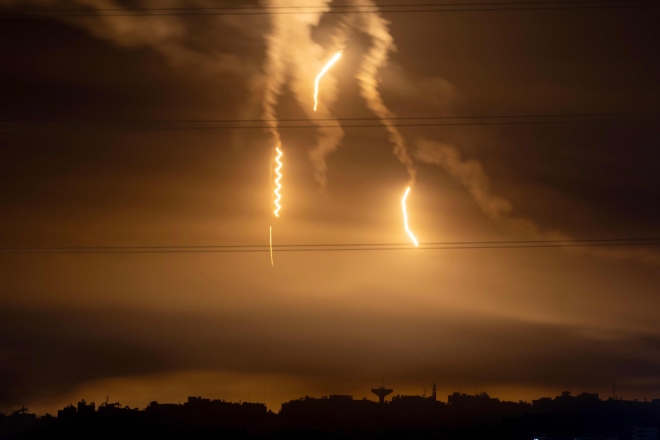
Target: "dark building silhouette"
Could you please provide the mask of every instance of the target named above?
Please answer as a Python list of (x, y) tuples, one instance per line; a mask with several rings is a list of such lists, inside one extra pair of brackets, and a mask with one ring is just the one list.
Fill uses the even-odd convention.
[(114, 416), (125, 415), (134, 412), (139, 411), (136, 409), (132, 409), (127, 406), (123, 407), (121, 405), (119, 402), (113, 403), (104, 402), (98, 406), (98, 414), (104, 416)]
[(184, 404), (161, 404), (157, 402), (151, 402), (144, 411), (145, 419), (168, 425), (175, 424), (181, 426), (201, 426), (208, 427), (231, 426), (242, 426), (251, 423), (262, 423), (275, 414), (268, 411), (266, 405), (261, 403), (239, 402), (229, 402), (222, 400), (215, 400), (194, 396), (190, 396)]
[(93, 402), (89, 404), (88, 405), (84, 399), (80, 400), (77, 405), (77, 410), (78, 414), (83, 416), (87, 416), (91, 415), (95, 413), (95, 403)]
[(25, 407), (21, 407), (20, 409), (12, 413), (9, 417), (10, 421), (14, 423), (23, 424), (28, 424), (32, 423), (36, 421), (36, 415), (32, 413)]
[(462, 406), (476, 408), (483, 408), (495, 406), (500, 403), (500, 400), (496, 398), (492, 398), (485, 392), (473, 395), (463, 394), (456, 392), (448, 396), (448, 404), (455, 406)]
[(496, 439), (507, 440), (657, 440), (660, 400), (639, 402), (612, 398), (602, 401), (597, 394), (583, 393), (575, 396), (566, 391), (553, 398), (540, 398), (529, 403), (502, 401), (485, 393), (470, 395), (456, 392), (449, 395), (446, 402), (438, 400), (435, 384), (431, 395), (396, 395), (388, 402), (383, 398), (394, 391), (383, 388), (378, 400), (356, 399), (349, 395), (331, 395), (318, 398), (308, 396), (283, 403), (279, 414), (272, 413), (261, 403), (235, 402), (192, 396), (183, 403), (165, 403), (151, 402), (144, 410), (132, 409), (117, 403), (103, 403), (97, 407), (82, 400), (76, 406), (70, 405), (58, 411), (57, 419), (48, 415), (38, 418), (24, 407), (8, 416), (0, 416), (0, 439), (29, 440), (63, 438), (68, 440), (107, 439), (127, 440), (134, 439), (243, 439), (252, 438), (265, 440), (279, 438), (295, 439), (324, 438), (360, 439), (387, 438), (436, 438), (446, 440)]
[(240, 402), (238, 403), (221, 400), (216, 400), (206, 399), (199, 397), (188, 397), (188, 401), (181, 406), (184, 413), (194, 413), (217, 419), (230, 420), (244, 420), (253, 418), (256, 419), (266, 416), (268, 412), (266, 405), (261, 403)]
[(393, 392), (393, 390), (384, 388), (384, 386), (379, 387), (381, 388), (375, 389), (373, 389), (370, 391), (379, 397), (379, 403), (383, 405), (385, 401), (385, 397)]
[(331, 395), (317, 398), (307, 396), (301, 399), (293, 400), (282, 404), (282, 408), (278, 415), (287, 427), (299, 429), (309, 429), (314, 428), (327, 430), (346, 427), (353, 427), (361, 425), (372, 425), (379, 412), (377, 403), (366, 399), (356, 400), (350, 395)]
[(66, 419), (72, 419), (80, 416), (84, 417), (88, 417), (95, 414), (95, 404), (93, 403), (87, 404), (85, 400), (83, 399), (77, 403), (77, 407), (71, 404), (60, 410), (58, 410), (57, 417), (59, 419), (65, 420)]
[(58, 410), (57, 418), (60, 419), (69, 419), (73, 418), (77, 416), (77, 411), (76, 407), (71, 404), (60, 410)]
[(6, 438), (30, 431), (36, 426), (37, 418), (35, 414), (29, 412), (29, 411), (26, 407), (22, 407), (15, 411), (8, 416), (4, 416), (0, 417), (0, 437), (4, 437)]

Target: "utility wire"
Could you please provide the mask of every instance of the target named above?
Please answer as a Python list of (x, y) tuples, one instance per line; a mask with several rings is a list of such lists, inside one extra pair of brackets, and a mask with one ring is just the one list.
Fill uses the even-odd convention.
[(469, 119), (501, 119), (546, 118), (576, 118), (599, 117), (625, 117), (660, 116), (660, 112), (643, 112), (641, 113), (579, 113), (545, 114), (503, 115), (458, 115), (424, 116), (390, 117), (385, 118), (375, 117), (316, 118), (291, 118), (269, 119), (181, 119), (127, 120), (123, 119), (76, 121), (71, 122), (63, 121), (44, 122), (38, 121), (0, 121), (0, 126), (7, 125), (42, 125), (65, 124), (136, 124), (195, 123), (263, 123), (320, 122), (373, 121), (440, 120)]
[[(279, 120), (276, 126), (279, 129), (354, 128), (379, 128), (385, 125), (397, 127), (432, 127), (453, 126), (532, 125), (602, 123), (649, 122), (660, 122), (660, 113), (648, 113), (646, 114), (632, 114), (621, 117), (603, 115), (579, 115), (581, 118), (564, 116), (530, 116), (478, 117), (432, 117), (386, 118), (382, 119), (374, 118), (316, 119), (301, 119)], [(64, 123), (58, 122), (50, 123), (28, 122), (0, 122), (0, 131), (29, 131), (70, 131), (99, 130), (120, 130), (124, 131), (139, 130), (229, 130), (268, 129), (274, 126), (275, 120), (238, 120), (176, 121), (163, 121), (83, 122)], [(289, 125), (297, 121), (305, 123), (304, 125)], [(189, 125), (163, 125), (176, 123)], [(466, 118), (470, 121), (460, 121)], [(523, 120), (510, 120), (515, 118)], [(245, 123), (250, 125), (240, 125)]]
[(0, 13), (0, 18), (23, 18), (38, 17), (42, 18), (57, 17), (118, 17), (193, 16), (262, 15), (294, 15), (315, 13), (334, 14), (356, 14), (379, 13), (390, 14), (403, 13), (438, 12), (478, 12), (501, 11), (568, 10), (655, 7), (659, 6), (658, 0), (603, 0), (601, 1), (511, 2), (459, 3), (435, 3), (411, 5), (344, 6), (335, 6), (331, 9), (314, 7), (294, 7), (297, 9), (278, 10), (261, 7), (249, 7), (224, 9), (214, 8), (183, 8), (178, 10), (153, 8), (132, 9), (66, 10), (22, 9)]
[[(660, 238), (641, 238), (637, 239), (606, 239), (584, 240), (545, 240), (523, 241), (479, 241), (420, 243), (419, 248), (407, 243), (389, 243), (341, 244), (307, 244), (273, 245), (273, 250), (277, 252), (313, 252), (360, 251), (427, 250), (480, 249), (560, 248), (569, 247), (660, 246)], [(144, 254), (153, 253), (157, 254), (166, 253), (244, 253), (267, 252), (271, 251), (269, 245), (225, 245), (221, 246), (105, 246), (33, 247), (10, 247), (0, 248), (0, 254)]]
[[(500, 1), (490, 2), (456, 2), (452, 3), (442, 2), (430, 3), (394, 4), (381, 3), (370, 5), (336, 5), (320, 6), (300, 5), (278, 6), (258, 5), (198, 7), (131, 7), (109, 8), (56, 8), (40, 9), (49, 12), (88, 12), (92, 11), (103, 12), (119, 12), (136, 11), (140, 12), (159, 11), (228, 11), (251, 10), (277, 11), (286, 10), (325, 10), (330, 8), (339, 9), (409, 8), (420, 7), (471, 6), (534, 5), (557, 4), (594, 4), (651, 2), (657, 0), (540, 0), (538, 1), (526, 1), (504, 2)], [(27, 9), (16, 9), (21, 12), (32, 12), (39, 9)]]
[[(550, 244), (573, 243), (624, 242), (639, 242), (660, 241), (660, 238), (652, 238), (623, 238), (601, 239), (576, 239), (554, 240), (543, 240), (471, 241), (433, 242), (421, 242), (419, 246), (458, 245), (513, 244)], [(263, 247), (267, 245), (166, 245), (162, 246), (149, 245), (145, 246), (102, 246), (36, 247), (0, 247), (0, 250), (64, 250), (89, 249), (145, 249), (149, 248), (156, 249), (221, 248), (254, 248)], [(273, 245), (273, 247), (322, 247), (341, 246), (345, 247), (352, 246), (410, 246), (410, 243), (325, 243), (321, 244), (285, 244)]]

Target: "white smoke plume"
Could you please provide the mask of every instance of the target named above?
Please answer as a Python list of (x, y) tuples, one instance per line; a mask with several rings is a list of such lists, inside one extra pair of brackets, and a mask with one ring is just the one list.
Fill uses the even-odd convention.
[(450, 175), (459, 181), (468, 191), (477, 205), (489, 218), (497, 223), (506, 227), (510, 232), (532, 238), (557, 239), (564, 239), (567, 237), (557, 233), (541, 233), (537, 225), (529, 219), (512, 217), (513, 206), (510, 201), (491, 192), (489, 178), (482, 166), (478, 161), (462, 159), (460, 152), (452, 145), (421, 138), (417, 143), (415, 154), (416, 159), (426, 163), (438, 165)]
[[(339, 21), (330, 46), (325, 50), (313, 41), (311, 35), (312, 28), (318, 24), (323, 11), (329, 10), (330, 0), (310, 0), (302, 3), (298, 0), (266, 0), (264, 4), (271, 7), (296, 6), (313, 6), (316, 12), (307, 14), (275, 14), (271, 16), (272, 28), (267, 37), (267, 57), (265, 69), (264, 119), (277, 120), (276, 107), (286, 81), (291, 77), (291, 87), (297, 99), (310, 118), (317, 117), (327, 119), (332, 117), (326, 108), (335, 101), (337, 94), (335, 82), (324, 76), (320, 109), (316, 115), (312, 113), (313, 80), (325, 61), (334, 53), (345, 49), (353, 32), (361, 32), (371, 38), (371, 46), (363, 56), (358, 69), (357, 78), (361, 94), (368, 108), (381, 118), (394, 145), (394, 153), (410, 174), (410, 184), (414, 183), (416, 172), (415, 166), (402, 135), (391, 121), (396, 115), (387, 108), (379, 92), (379, 72), (387, 63), (390, 52), (396, 49), (388, 28), (389, 23), (376, 12), (346, 15)], [(323, 188), (326, 184), (326, 157), (337, 148), (343, 137), (343, 130), (336, 128), (319, 128), (320, 138), (309, 155), (315, 170), (315, 177)], [(375, 8), (376, 4), (371, 0), (351, 0), (348, 5)], [(277, 129), (277, 122), (272, 122), (269, 127), (276, 145), (281, 141)]]
[[(176, 67), (186, 67), (193, 71), (203, 74), (231, 73), (246, 76), (251, 68), (237, 56), (233, 54), (215, 51), (210, 54), (191, 48), (187, 40), (195, 31), (194, 22), (174, 16), (115, 16), (110, 15), (91, 18), (76, 18), (64, 16), (56, 17), (61, 21), (76, 27), (82, 28), (97, 37), (125, 47), (148, 47), (157, 51)], [(106, 10), (121, 10), (126, 5), (114, 0), (73, 0), (69, 1), (47, 0), (0, 0), (0, 6), (9, 7), (41, 6), (50, 9), (72, 9), (74, 5), (77, 10), (101, 11)], [(135, 7), (212, 7), (214, 3), (208, 0), (185, 1), (173, 0), (164, 5), (146, 1), (138, 2)], [(225, 26), (231, 22), (231, 17), (212, 17)]]
[[(361, 96), (365, 99), (367, 107), (381, 119), (389, 134), (390, 139), (394, 145), (394, 153), (407, 170), (410, 176), (410, 186), (414, 184), (416, 173), (415, 165), (406, 145), (405, 140), (399, 130), (393, 125), (391, 118), (397, 117), (385, 104), (379, 91), (379, 79), (378, 74), (381, 69), (387, 65), (389, 54), (396, 50), (394, 40), (389, 31), (389, 22), (383, 18), (376, 12), (366, 12), (347, 16), (340, 25), (335, 36), (335, 45), (340, 46), (346, 44), (352, 30), (362, 32), (371, 38), (371, 46), (362, 58), (357, 75)], [(350, 0), (349, 5), (373, 10), (378, 6), (371, 0)]]
[[(448, 144), (421, 138), (417, 142), (415, 158), (422, 162), (437, 165), (458, 181), (466, 188), (481, 211), (492, 220), (506, 229), (509, 233), (529, 239), (540, 240), (571, 240), (569, 236), (560, 232), (543, 232), (537, 224), (530, 219), (512, 216), (513, 204), (505, 198), (493, 194), (490, 187), (490, 180), (482, 165), (476, 161), (463, 159), (456, 147)], [(660, 255), (656, 252), (646, 249), (596, 248), (583, 249), (581, 250), (597, 256), (619, 259), (637, 259), (649, 264), (656, 265), (660, 264)]]
[[(287, 80), (295, 97), (309, 118), (332, 119), (328, 107), (336, 100), (337, 92), (336, 83), (329, 74), (324, 77), (319, 107), (317, 112), (313, 112), (314, 79), (332, 53), (314, 42), (312, 38), (312, 30), (320, 21), (323, 11), (329, 10), (330, 0), (264, 0), (263, 5), (271, 7), (304, 6), (313, 8), (316, 12), (300, 14), (270, 14), (271, 28), (266, 37), (267, 51), (264, 72), (264, 81), (263, 116), (268, 122), (275, 146), (280, 143), (276, 108)], [(314, 168), (315, 178), (323, 189), (327, 183), (326, 170), (326, 156), (337, 148), (343, 137), (343, 130), (338, 127), (321, 127), (317, 125), (319, 136), (316, 144), (308, 154)]]

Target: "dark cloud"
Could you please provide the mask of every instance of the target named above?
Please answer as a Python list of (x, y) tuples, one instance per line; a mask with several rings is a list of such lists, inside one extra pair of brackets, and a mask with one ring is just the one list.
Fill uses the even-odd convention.
[(65, 393), (88, 382), (107, 377), (136, 377), (193, 370), (296, 375), (320, 385), (344, 382), (343, 387), (366, 388), (383, 373), (398, 386), (438, 381), (443, 386), (459, 384), (467, 388), (478, 385), (559, 389), (568, 386), (607, 390), (612, 381), (618, 381), (621, 390), (634, 391), (638, 381), (658, 383), (645, 391), (658, 392), (659, 338), (653, 335), (615, 332), (594, 333), (585, 328), (491, 318), (477, 315), (421, 314), (412, 322), (393, 313), (381, 314), (371, 312), (347, 313), (331, 307), (310, 309), (305, 313), (221, 313), (140, 312), (116, 309), (91, 310), (4, 308), (0, 322), (0, 352), (3, 356), (1, 405), (6, 408), (19, 405), (34, 399)]

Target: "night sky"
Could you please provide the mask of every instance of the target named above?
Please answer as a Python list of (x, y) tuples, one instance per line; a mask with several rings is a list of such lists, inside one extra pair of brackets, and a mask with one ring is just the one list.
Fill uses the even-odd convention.
[[(310, 252), (275, 252), (273, 267), (268, 253), (17, 253), (7, 248), (267, 245), (272, 225), (274, 244), (409, 243), (401, 215), (401, 196), (416, 175), (407, 204), (411, 228), (422, 243), (660, 238), (660, 10), (656, 2), (632, 2), (633, 7), (502, 11), (254, 14), (246, 15), (188, 15), (134, 16), (129, 8), (236, 7), (239, 3), (207, 0), (0, 0), (0, 333), (0, 411), (6, 413), (23, 405), (40, 414), (82, 399), (143, 407), (151, 401), (178, 402), (190, 395), (263, 402), (275, 411), (283, 401), (308, 395), (349, 394), (360, 399), (383, 381), (400, 394), (421, 394), (436, 381), (440, 398), (453, 391), (486, 392), (501, 399), (529, 400), (569, 389), (611, 395), (613, 381), (626, 399), (660, 398), (660, 246), (633, 246)], [(279, 128), (284, 159), (281, 217), (274, 218), (271, 167), (276, 138), (267, 128), (235, 128), (238, 120), (258, 120), (241, 125), (264, 125), (270, 114), (279, 119), (340, 118), (338, 128)], [(429, 121), (446, 125), (395, 127), (406, 153), (396, 156), (394, 137), (378, 120), (378, 100), (395, 118), (463, 117)], [(319, 112), (312, 112), (314, 77), (324, 63), (340, 48), (344, 55), (322, 80)], [(327, 0), (271, 0), (258, 6), (325, 6)], [(350, 127), (356, 117), (370, 127)], [(76, 18), (65, 9), (90, 13)], [(372, 4), (368, 0), (332, 4)], [(110, 7), (129, 14), (108, 14)]]

